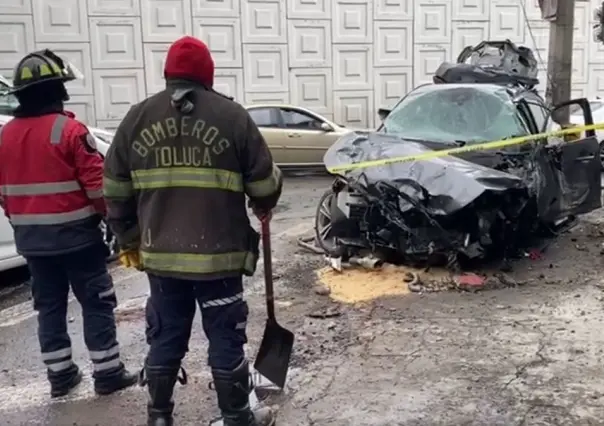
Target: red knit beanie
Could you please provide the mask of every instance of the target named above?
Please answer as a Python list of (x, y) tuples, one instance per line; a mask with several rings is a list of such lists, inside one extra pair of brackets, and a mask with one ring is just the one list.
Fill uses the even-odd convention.
[(208, 47), (205, 43), (195, 37), (185, 36), (174, 42), (170, 47), (167, 54), (164, 70), (164, 78), (179, 78), (197, 81), (210, 88), (213, 86), (214, 78), (214, 62)]

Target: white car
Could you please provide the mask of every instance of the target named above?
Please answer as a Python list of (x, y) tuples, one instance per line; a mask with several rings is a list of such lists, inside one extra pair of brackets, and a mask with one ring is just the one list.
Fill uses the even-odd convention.
[[(0, 272), (25, 265), (25, 259), (17, 253), (14, 238), (13, 230), (6, 216), (0, 210)], [(89, 127), (90, 132), (94, 135), (97, 143), (97, 147), (100, 153), (105, 156), (113, 137), (113, 133), (104, 130)], [(116, 245), (113, 237), (106, 232), (106, 227), (103, 227), (106, 237), (106, 241), (109, 247), (112, 256), (115, 255)], [(0, 128), (14, 117), (7, 115), (0, 115)]]
[[(604, 99), (597, 98), (595, 99), (590, 99), (589, 101), (592, 112), (593, 120), (594, 124), (604, 124)], [(570, 123), (578, 125), (584, 125), (583, 113), (581, 109), (578, 105), (573, 105), (571, 108)], [(597, 139), (600, 143), (600, 158), (604, 169), (604, 129), (595, 130)], [(551, 130), (559, 130), (559, 125), (553, 123)]]

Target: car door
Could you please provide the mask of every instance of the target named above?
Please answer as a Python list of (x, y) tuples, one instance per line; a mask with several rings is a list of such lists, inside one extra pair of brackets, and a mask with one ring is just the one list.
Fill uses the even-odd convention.
[(318, 117), (300, 109), (292, 108), (280, 108), (283, 123), (287, 133), (287, 141), (285, 157), (285, 162), (292, 165), (315, 166), (323, 164), (323, 157), (328, 148), (334, 143), (338, 136), (331, 127)]
[(4, 261), (14, 258), (18, 257), (15, 244), (13, 230), (10, 224), (8, 219), (0, 208), (0, 264)]
[(250, 115), (262, 134), (269, 148), (273, 157), (273, 161), (277, 164), (282, 165), (285, 161), (285, 152), (287, 135), (281, 120), (279, 109), (275, 107), (253, 107), (247, 109)]
[[(556, 144), (549, 145), (545, 148), (547, 152), (549, 161), (548, 168), (552, 174), (552, 178), (548, 179), (543, 196), (539, 203), (544, 217), (552, 221), (562, 219), (567, 216), (587, 213), (601, 207), (601, 177), (599, 151), (599, 145), (594, 130), (581, 132), (581, 138), (570, 142), (565, 141), (560, 138), (556, 138)], [(583, 112), (585, 125), (593, 125), (592, 113), (588, 100), (584, 98), (579, 98), (560, 104), (553, 108), (542, 127), (542, 132), (549, 127), (551, 119), (551, 114), (559, 109), (573, 105), (579, 105)]]
[[(1, 266), (8, 260), (18, 257), (14, 240), (14, 235), (12, 227), (8, 219), (4, 213), (4, 212), (0, 207), (0, 270), (2, 270)], [(2, 127), (0, 124), (0, 131)]]

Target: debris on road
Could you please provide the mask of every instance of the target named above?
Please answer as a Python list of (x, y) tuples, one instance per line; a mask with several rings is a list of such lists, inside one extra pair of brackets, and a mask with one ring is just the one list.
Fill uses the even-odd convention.
[(348, 261), (350, 265), (359, 266), (365, 269), (377, 269), (382, 267), (384, 263), (382, 260), (373, 256), (369, 255), (370, 256), (358, 257), (351, 257)]
[(129, 308), (131, 309), (116, 311), (115, 316), (116, 323), (136, 321), (145, 318), (145, 313), (143, 308)]
[(314, 290), (315, 294), (323, 296), (329, 295), (331, 292), (330, 288), (328, 286), (321, 284), (319, 284), (314, 286)]
[(543, 255), (541, 251), (537, 249), (532, 249), (528, 251), (526, 255), (529, 259), (534, 261), (543, 259)]
[(129, 300), (123, 303), (123, 305), (118, 306), (114, 311), (116, 323), (136, 321), (145, 318), (145, 308), (147, 299), (147, 295), (142, 297), (137, 297)]
[(412, 293), (430, 293), (448, 291), (466, 291), (473, 292), (520, 286), (524, 283), (518, 281), (504, 273), (488, 271), (482, 274), (466, 272), (455, 273), (443, 268), (422, 269), (390, 264), (384, 264), (380, 269), (371, 269), (348, 267), (339, 272), (329, 267), (317, 271), (320, 284), (327, 288), (332, 299), (343, 303), (354, 304), (370, 301), (381, 297), (400, 296)]
[(328, 305), (330, 306), (325, 306), (315, 309), (306, 315), (311, 318), (324, 319), (337, 317), (342, 314), (340, 307), (336, 305)]

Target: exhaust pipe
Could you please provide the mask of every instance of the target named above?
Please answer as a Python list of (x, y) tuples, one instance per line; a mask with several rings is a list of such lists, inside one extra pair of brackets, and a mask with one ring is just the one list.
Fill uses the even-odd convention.
[(366, 269), (378, 269), (382, 267), (384, 262), (381, 260), (373, 256), (366, 256), (361, 258), (357, 257), (350, 257), (349, 264), (359, 266)]
[(338, 272), (342, 272), (343, 271), (342, 262), (342, 258), (340, 257), (332, 257), (326, 256), (326, 258), (330, 265), (332, 269)]

